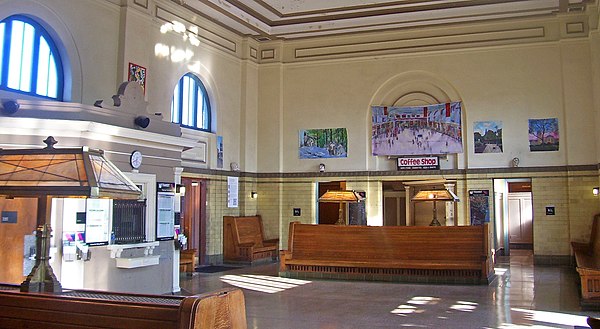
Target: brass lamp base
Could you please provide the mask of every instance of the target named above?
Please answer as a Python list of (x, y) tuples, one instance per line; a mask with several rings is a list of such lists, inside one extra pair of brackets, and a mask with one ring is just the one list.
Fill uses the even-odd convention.
[(20, 291), (25, 292), (48, 292), (59, 293), (63, 291), (60, 283), (56, 277), (49, 263), (50, 235), (51, 229), (49, 223), (38, 227), (36, 231), (36, 263), (31, 272), (27, 277), (25, 281), (21, 283)]

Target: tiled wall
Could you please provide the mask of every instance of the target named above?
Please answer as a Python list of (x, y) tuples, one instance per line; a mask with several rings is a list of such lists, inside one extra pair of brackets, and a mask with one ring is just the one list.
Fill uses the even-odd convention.
[[(589, 232), (593, 215), (600, 210), (600, 198), (592, 195), (592, 188), (599, 185), (599, 176), (597, 171), (530, 171), (515, 173), (476, 173), (445, 175), (445, 178), (455, 180), (457, 193), (460, 199), (456, 215), (459, 225), (468, 225), (469, 219), (468, 190), (490, 190), (490, 214), (494, 222), (494, 214), (493, 179), (520, 178), (531, 178), (533, 191), (534, 231), (534, 252), (537, 257), (565, 257), (570, 255), (570, 240), (586, 241), (589, 237)], [(210, 259), (218, 259), (222, 253), (222, 217), (226, 215), (239, 216), (261, 214), (267, 238), (280, 238), (280, 249), (287, 249), (288, 229), (290, 221), (299, 221), (303, 223), (315, 223), (317, 208), (316, 186), (321, 177), (282, 175), (276, 178), (262, 177), (239, 177), (239, 208), (227, 208), (227, 176), (207, 175), (208, 184), (207, 229), (207, 252)], [(347, 188), (367, 192), (366, 209), (369, 225), (378, 225), (382, 220), (382, 180), (407, 180), (402, 176), (355, 176), (345, 177), (341, 175), (327, 180), (346, 180)], [(548, 217), (545, 211), (546, 206), (555, 206), (556, 214)], [(411, 177), (411, 179), (440, 179), (440, 176), (430, 175)], [(258, 199), (250, 199), (250, 191), (257, 191)], [(294, 216), (293, 209), (298, 207), (301, 211), (301, 216)]]

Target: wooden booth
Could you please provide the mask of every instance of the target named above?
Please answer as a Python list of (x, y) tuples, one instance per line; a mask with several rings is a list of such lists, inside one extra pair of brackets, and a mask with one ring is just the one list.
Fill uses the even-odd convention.
[(223, 221), (223, 240), (224, 262), (242, 262), (251, 263), (260, 260), (276, 260), (278, 256), (279, 239), (265, 239), (264, 230), (261, 215), (255, 216), (246, 216), (242, 217), (224, 216)]

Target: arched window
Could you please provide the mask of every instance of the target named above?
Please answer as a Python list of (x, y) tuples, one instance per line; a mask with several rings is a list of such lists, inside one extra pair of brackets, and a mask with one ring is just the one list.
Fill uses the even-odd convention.
[(41, 25), (27, 17), (16, 15), (6, 18), (0, 22), (0, 59), (2, 64), (0, 68), (0, 88), (36, 96), (41, 96), (62, 101), (63, 93), (63, 72), (59, 54), (55, 45), (49, 35)]
[(186, 73), (179, 81), (174, 90), (171, 108), (171, 122), (180, 124), (181, 126), (211, 132), (211, 112), (210, 103), (206, 89), (198, 77), (191, 73)]

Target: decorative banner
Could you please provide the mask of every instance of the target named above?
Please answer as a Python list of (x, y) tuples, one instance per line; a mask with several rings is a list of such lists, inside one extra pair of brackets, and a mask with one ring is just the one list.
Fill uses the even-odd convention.
[(530, 151), (534, 152), (537, 151), (559, 151), (559, 133), (558, 118), (550, 118), (548, 119), (529, 119), (529, 141)]
[(145, 94), (146, 78), (146, 68), (136, 64), (130, 62), (129, 64), (128, 77), (128, 81), (134, 81), (138, 82), (141, 86)]
[(470, 217), (471, 225), (482, 225), (482, 224), (490, 221), (489, 202), (489, 190), (469, 190), (469, 197)]
[(223, 136), (217, 136), (217, 141), (216, 145), (217, 149), (217, 168), (223, 168)]
[(347, 137), (347, 132), (346, 128), (336, 128), (332, 129), (315, 129), (299, 130), (299, 158), (302, 159), (327, 158), (338, 158), (347, 157), (348, 144)]
[(502, 121), (482, 121), (480, 122), (474, 122), (474, 149), (475, 153), (503, 153), (502, 138)]
[(463, 153), (462, 138), (461, 113), (461, 102), (456, 102), (416, 107), (394, 107), (372, 106), (372, 152), (373, 156), (384, 155), (427, 155), (457, 153)]
[(439, 157), (403, 157), (398, 159), (398, 170), (436, 170), (440, 169), (439, 161)]

